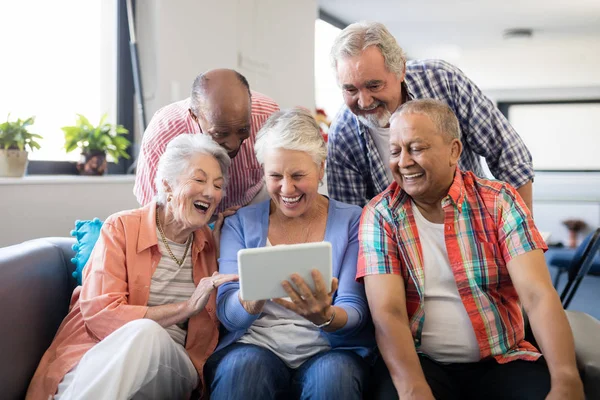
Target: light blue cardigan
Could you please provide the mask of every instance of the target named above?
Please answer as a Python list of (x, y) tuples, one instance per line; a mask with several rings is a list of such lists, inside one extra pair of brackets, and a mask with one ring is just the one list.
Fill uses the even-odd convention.
[[(328, 216), (324, 240), (332, 244), (332, 268), (333, 276), (339, 279), (339, 287), (333, 298), (333, 304), (344, 309), (348, 315), (348, 321), (344, 327), (332, 333), (321, 331), (333, 348), (351, 349), (364, 357), (371, 355), (375, 347), (374, 334), (363, 285), (355, 281), (358, 252), (358, 230), (362, 208), (329, 199)], [(223, 274), (238, 273), (237, 254), (240, 249), (264, 247), (266, 244), (269, 220), (270, 199), (257, 204), (241, 208), (236, 214), (226, 219), (222, 230), (219, 269)], [(233, 282), (219, 286), (217, 300), (217, 316), (228, 331), (221, 339), (217, 351), (236, 342), (258, 318), (261, 314), (253, 315), (245, 311), (238, 298), (239, 283)]]

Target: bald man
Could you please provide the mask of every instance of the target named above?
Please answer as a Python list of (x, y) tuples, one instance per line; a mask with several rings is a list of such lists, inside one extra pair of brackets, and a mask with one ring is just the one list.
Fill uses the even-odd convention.
[(243, 206), (266, 198), (263, 189), (262, 170), (254, 154), (254, 145), (257, 132), (272, 113), (280, 109), (272, 99), (251, 90), (245, 77), (235, 71), (227, 69), (216, 69), (200, 74), (194, 81), (190, 98), (165, 106), (156, 112), (144, 134), (138, 159), (134, 193), (141, 206), (150, 202), (156, 193), (154, 184), (157, 163), (168, 142), (179, 135), (186, 133), (208, 134), (227, 151), (232, 160), (230, 171), (230, 179), (226, 194), (216, 212), (220, 212), (235, 206)]

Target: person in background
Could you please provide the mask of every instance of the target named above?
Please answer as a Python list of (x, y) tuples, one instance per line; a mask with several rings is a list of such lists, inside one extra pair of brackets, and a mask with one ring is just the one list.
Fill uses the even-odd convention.
[(332, 244), (332, 282), (325, 282), (317, 271), (313, 271), (314, 291), (296, 273), (290, 277), (297, 290), (286, 281), (282, 284), (290, 298), (265, 301), (244, 301), (240, 299), (239, 283), (230, 282), (219, 289), (217, 301), (218, 316), (228, 333), (222, 338), (217, 351), (207, 360), (206, 371), (211, 399), (362, 399), (369, 367), (368, 360), (375, 345), (363, 285), (354, 281), (358, 250), (357, 234), (361, 208), (329, 199), (318, 193), (319, 182), (323, 178), (326, 146), (315, 119), (306, 110), (292, 109), (274, 114), (260, 131), (255, 146), (257, 158), (264, 169), (264, 177), (270, 200), (242, 208), (233, 216), (226, 219), (221, 238), (223, 244), (219, 261), (222, 274), (237, 274), (237, 253), (242, 249), (289, 244), (326, 241)]
[(118, 213), (106, 218), (84, 273), (83, 285), (76, 288), (72, 296), (70, 311), (62, 323), (50, 347), (45, 353), (28, 388), (27, 399), (75, 399), (186, 398), (196, 389), (203, 391), (202, 374), (204, 362), (217, 346), (219, 325), (216, 315), (216, 288), (225, 283), (237, 280), (237, 276), (217, 273), (218, 246), (212, 236), (219, 234), (222, 217), (213, 233), (206, 225), (223, 197), (231, 161), (227, 152), (207, 135), (183, 134), (172, 140), (158, 162), (156, 176), (157, 198), (142, 208)]
[(157, 163), (167, 144), (174, 138), (184, 133), (205, 134), (210, 136), (226, 150), (232, 160), (230, 171), (230, 182), (227, 193), (216, 212), (232, 209), (268, 198), (263, 189), (262, 172), (253, 151), (256, 134), (270, 115), (279, 109), (278, 105), (266, 96), (250, 90), (248, 82), (244, 76), (234, 70), (224, 69), (214, 69), (197, 76), (193, 83), (190, 98), (165, 106), (156, 112), (144, 133), (137, 163), (134, 193), (141, 206), (151, 202), (158, 188), (154, 185)]
[(532, 205), (532, 182), (534, 175), (531, 155), (521, 139), (498, 109), (463, 72), (449, 63), (439, 60), (412, 60), (407, 62), (404, 52), (383, 24), (374, 22), (360, 22), (349, 25), (337, 37), (332, 47), (331, 56), (345, 104), (334, 119), (328, 133), (329, 137), (327, 167), (328, 192), (332, 198), (348, 203), (364, 206), (370, 199), (384, 190), (394, 180), (387, 166), (390, 157), (388, 149), (390, 115), (401, 105), (414, 99), (433, 98), (445, 102), (458, 117), (462, 133), (463, 153), (458, 163), (463, 171), (473, 171), (478, 177), (484, 177), (479, 156), (484, 158), (495, 178), (505, 181), (516, 188), (530, 210)]
[[(574, 341), (571, 330), (557, 293), (552, 284), (543, 254), (547, 248), (521, 196), (507, 183), (482, 179), (457, 167), (462, 149), (459, 121), (446, 103), (430, 99), (409, 101), (390, 117), (390, 167), (395, 181), (385, 191), (371, 200), (363, 209), (359, 237), (360, 244), (357, 279), (363, 279), (375, 328), (377, 343), (385, 364), (380, 363), (373, 376), (381, 381), (375, 390), (377, 398), (392, 399), (561, 399), (584, 400), (583, 388), (575, 361)], [(521, 301), (542, 352), (525, 340), (524, 319)]]

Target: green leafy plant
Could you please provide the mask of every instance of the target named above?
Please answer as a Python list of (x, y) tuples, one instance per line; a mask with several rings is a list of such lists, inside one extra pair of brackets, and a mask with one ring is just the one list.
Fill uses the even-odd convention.
[(121, 125), (114, 125), (106, 122), (107, 114), (104, 114), (97, 126), (92, 125), (86, 117), (77, 113), (76, 125), (62, 127), (65, 137), (65, 148), (67, 153), (79, 148), (83, 154), (95, 152), (105, 152), (112, 156), (116, 163), (120, 157), (128, 159), (130, 158), (126, 151), (131, 143), (126, 137), (122, 136), (128, 133), (128, 130)]
[(34, 123), (35, 117), (31, 117), (24, 120), (20, 119), (20, 118), (15, 121), (9, 121), (10, 115), (9, 114), (6, 122), (0, 124), (0, 148), (7, 150), (7, 149), (24, 151), (28, 147), (32, 151), (40, 148), (40, 146), (35, 139), (42, 139), (42, 136), (29, 132), (28, 128)]

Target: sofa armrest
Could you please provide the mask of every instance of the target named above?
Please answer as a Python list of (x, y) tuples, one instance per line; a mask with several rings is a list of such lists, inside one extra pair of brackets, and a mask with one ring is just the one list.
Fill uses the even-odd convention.
[(55, 238), (51, 239), (37, 239), (0, 249), (0, 355), (0, 385), (3, 399), (23, 399), (30, 380), (43, 354), (50, 344), (58, 327), (68, 311), (69, 302), (73, 287), (71, 252), (70, 247), (76, 240), (69, 238)]
[(566, 310), (566, 313), (574, 335), (577, 360), (578, 366), (583, 382), (587, 399), (600, 399), (600, 321), (589, 315), (582, 312)]

